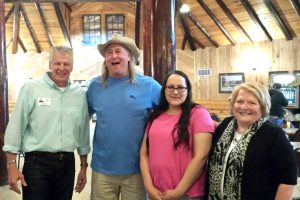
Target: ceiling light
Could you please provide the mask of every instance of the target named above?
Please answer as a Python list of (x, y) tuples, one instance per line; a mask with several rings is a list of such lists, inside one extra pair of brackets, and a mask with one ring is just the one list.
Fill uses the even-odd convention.
[(180, 9), (181, 14), (182, 13), (186, 13), (190, 11), (190, 7), (186, 4), (183, 4)]

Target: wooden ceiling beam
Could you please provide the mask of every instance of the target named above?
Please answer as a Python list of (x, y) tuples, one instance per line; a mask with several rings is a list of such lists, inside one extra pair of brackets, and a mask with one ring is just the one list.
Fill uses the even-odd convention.
[(273, 41), (273, 39), (271, 35), (270, 35), (268, 31), (260, 20), (258, 16), (251, 5), (249, 4), (248, 0), (240, 0), (243, 6), (248, 13), (250, 17), (258, 27), (260, 27), (263, 31), (266, 37), (271, 41)]
[(22, 6), (20, 6), (20, 12), (28, 29), (31, 37), (35, 46), (37, 52), (40, 53), (41, 53), (41, 49), (39, 44), (38, 41), (36, 34), (34, 30), (26, 13)]
[(197, 0), (197, 1), (200, 5), (206, 12), (209, 16), (214, 22), (217, 26), (222, 32), (231, 44), (235, 46), (236, 44), (236, 43), (232, 37), (227, 31), (220, 21), (217, 18), (213, 13), (203, 1), (204, 0)]
[(12, 54), (16, 54), (18, 50), (18, 41), (20, 25), (20, 9), (21, 3), (15, 3), (14, 6), (14, 12), (13, 29), (13, 37), (12, 50)]
[(181, 2), (180, 0), (176, 0), (175, 4), (176, 6), (176, 13), (178, 14), (180, 21), (181, 24), (184, 30), (185, 35), (183, 36), (186, 37), (188, 41), (192, 51), (195, 51), (196, 49), (195, 45), (194, 44), (193, 38), (189, 29), (189, 28), (186, 23), (183, 15), (179, 11), (179, 10), (181, 6)]
[(290, 2), (292, 5), (298, 16), (300, 17), (300, 4), (298, 0), (290, 0)]
[[(83, 2), (81, 3), (86, 2), (131, 2), (136, 0), (133, 0), (5, 0), (6, 3), (15, 3), (19, 2), (24, 3), (31, 3), (35, 2), (44, 3), (44, 2), (48, 3), (59, 2), (69, 3), (80, 2), (78, 3)], [(143, 1), (141, 0), (137, 0), (138, 1)]]
[(13, 39), (12, 37), (6, 45), (6, 48), (8, 48), (11, 43), (12, 43)]
[(50, 33), (50, 29), (49, 28), (45, 17), (43, 13), (43, 11), (39, 3), (35, 2), (37, 3), (34, 3), (36, 8), (37, 9), (41, 19), (46, 33), (47, 33), (47, 37), (51, 47), (55, 46), (54, 45), (54, 43), (52, 37)]
[(199, 44), (197, 45), (203, 49), (206, 47), (200, 42), (201, 41), (196, 38), (193, 38), (193, 40), (194, 40), (196, 44)]
[(250, 41), (253, 43), (253, 41), (249, 35), (245, 30), (240, 24), (237, 19), (236, 19), (232, 13), (222, 0), (216, 0), (216, 1), (226, 15), (237, 29), (246, 36), (249, 40)]
[(184, 50), (185, 50), (185, 46), (187, 41), (186, 35), (184, 35), (184, 37), (182, 41), (182, 44), (181, 49)]
[(7, 13), (4, 19), (5, 23), (6, 23), (14, 11), (14, 4)]
[[(14, 11), (14, 4), (10, 9), (6, 15), (4, 20), (5, 22), (6, 24), (8, 20)], [(27, 50), (23, 42), (19, 36), (18, 38), (18, 42), (22, 49), (25, 54), (27, 51)], [(11, 43), (13, 39), (12, 37), (8, 45), (8, 47), (10, 43)]]
[(195, 51), (196, 49), (195, 44), (194, 46), (194, 42), (189, 29), (186, 23), (182, 14), (180, 13), (179, 12), (179, 17), (180, 21), (185, 33), (185, 36), (187, 39), (192, 51)]
[(67, 41), (68, 42), (70, 47), (72, 47), (72, 45), (68, 31), (64, 20), (63, 17), (60, 7), (59, 3), (55, 2), (53, 2), (53, 6), (54, 6), (57, 17), (62, 31), (65, 41)]
[(192, 14), (193, 13), (189, 12), (187, 14), (188, 16), (191, 20), (196, 26), (206, 37), (214, 46), (218, 48), (219, 46), (219, 45), (210, 34), (201, 24)]
[(288, 29), (283, 20), (280, 16), (279, 13), (275, 7), (271, 0), (264, 0), (264, 2), (267, 7), (275, 19), (279, 27), (285, 36), (287, 40), (292, 40), (293, 38), (292, 34), (291, 33)]
[(138, 48), (139, 47), (140, 47), (139, 43), (140, 37), (140, 24), (141, 8), (141, 4), (138, 0), (135, 5), (136, 6), (135, 9), (135, 42)]
[(27, 51), (27, 50), (23, 42), (19, 36), (18, 39), (19, 44), (21, 47), (24, 53), (28, 52)]
[(66, 3), (64, 3), (64, 6), (69, 10), (67, 11), (72, 12), (73, 11), (70, 5)]

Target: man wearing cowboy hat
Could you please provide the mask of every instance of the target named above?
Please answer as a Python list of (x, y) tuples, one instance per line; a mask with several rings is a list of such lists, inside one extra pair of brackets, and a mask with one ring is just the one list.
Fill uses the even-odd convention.
[(137, 74), (135, 71), (135, 64), (139, 58), (140, 52), (134, 41), (130, 38), (119, 35), (115, 35), (107, 42), (97, 46), (100, 53), (105, 59), (103, 64), (101, 77), (97, 77), (92, 79), (87, 91), (87, 96), (90, 115), (96, 114), (97, 119), (93, 142), (93, 150), (91, 166), (92, 168), (92, 184), (91, 199), (95, 200), (99, 199), (104, 200), (118, 200), (120, 195), (123, 200), (140, 200), (145, 199), (145, 194), (139, 166), (139, 150), (143, 135), (146, 121), (150, 110), (159, 102), (161, 87), (153, 78)]

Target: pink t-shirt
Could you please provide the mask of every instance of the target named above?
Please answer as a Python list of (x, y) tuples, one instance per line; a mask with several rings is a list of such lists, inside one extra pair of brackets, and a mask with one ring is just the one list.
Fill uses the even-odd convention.
[[(193, 108), (190, 115), (189, 134), (191, 148), (187, 149), (185, 144), (181, 144), (175, 151), (172, 133), (173, 128), (178, 121), (181, 113), (174, 115), (162, 114), (156, 119), (154, 121), (148, 131), (149, 143), (149, 163), (150, 171), (154, 186), (158, 189), (163, 192), (170, 189), (174, 189), (178, 184), (184, 174), (186, 168), (193, 156), (193, 151), (192, 136), (195, 134), (205, 132), (214, 132), (214, 124), (207, 110), (199, 106)], [(206, 170), (188, 190), (185, 194), (189, 197), (204, 196), (204, 187), (206, 172)], [(176, 138), (177, 133), (176, 131), (175, 136)]]

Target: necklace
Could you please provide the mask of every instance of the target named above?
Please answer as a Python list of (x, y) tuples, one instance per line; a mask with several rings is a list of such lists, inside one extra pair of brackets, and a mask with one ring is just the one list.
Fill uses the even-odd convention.
[(233, 143), (238, 144), (239, 144), (242, 139), (244, 135), (245, 134), (238, 133), (240, 132), (235, 131), (234, 138), (233, 139)]

